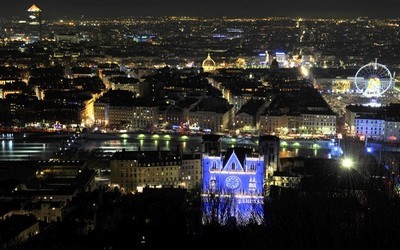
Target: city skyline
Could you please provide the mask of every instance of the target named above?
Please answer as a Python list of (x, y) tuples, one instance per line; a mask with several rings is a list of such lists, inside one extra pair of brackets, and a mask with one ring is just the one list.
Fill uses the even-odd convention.
[(244, 1), (234, 0), (228, 3), (223, 1), (213, 2), (210, 0), (195, 2), (187, 2), (180, 0), (171, 1), (151, 0), (139, 3), (127, 0), (116, 0), (111, 2), (106, 0), (64, 1), (57, 0), (51, 1), (38, 0), (34, 1), (28, 0), (17, 1), (5, 0), (0, 2), (0, 16), (4, 17), (19, 16), (23, 16), (23, 10), (28, 9), (33, 3), (46, 12), (44, 17), (49, 19), (67, 17), (108, 17), (131, 16), (184, 16), (217, 17), (223, 16), (232, 17), (260, 17), (277, 16), (300, 17), (329, 17), (346, 18), (362, 16), (368, 16), (374, 18), (390, 18), (397, 17), (397, 10), (400, 6), (399, 2), (392, 0), (375, 1), (369, 0), (365, 1), (357, 0), (353, 1), (333, 0), (322, 4), (316, 0), (310, 0), (301, 2), (292, 0), (285, 0), (281, 1), (275, 0), (270, 1), (254, 0), (249, 4), (242, 2)]

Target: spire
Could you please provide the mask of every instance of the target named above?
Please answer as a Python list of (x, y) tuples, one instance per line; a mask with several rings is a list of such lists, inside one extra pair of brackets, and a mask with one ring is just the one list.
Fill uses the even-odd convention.
[(207, 61), (208, 60), (212, 59), (211, 58), (210, 53), (208, 53)]

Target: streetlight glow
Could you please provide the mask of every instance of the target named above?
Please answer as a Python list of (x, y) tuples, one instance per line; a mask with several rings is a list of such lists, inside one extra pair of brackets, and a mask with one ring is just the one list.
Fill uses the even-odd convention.
[(348, 158), (344, 158), (343, 160), (342, 158), (342, 167), (348, 169), (352, 168), (354, 164), (354, 161), (352, 159)]

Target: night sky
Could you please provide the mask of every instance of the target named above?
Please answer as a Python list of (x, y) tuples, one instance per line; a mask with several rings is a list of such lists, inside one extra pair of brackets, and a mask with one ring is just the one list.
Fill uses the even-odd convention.
[(0, 0), (0, 17), (17, 16), (25, 16), (24, 11), (30, 7), (33, 3), (37, 4), (43, 11), (44, 18), (79, 17), (83, 15), (91, 17), (142, 16), (162, 16), (167, 15), (216, 17), (220, 16), (235, 17), (257, 17), (280, 16), (326, 17), (350, 17), (359, 16), (382, 17), (396, 17), (400, 16), (400, 0), (246, 0), (194, 0), (194, 1), (182, 0), (70, 0)]

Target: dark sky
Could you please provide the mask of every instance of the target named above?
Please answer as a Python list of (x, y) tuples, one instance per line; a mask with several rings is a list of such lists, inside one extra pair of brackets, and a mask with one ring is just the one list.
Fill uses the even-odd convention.
[(38, 5), (43, 11), (44, 18), (78, 17), (82, 15), (90, 17), (96, 17), (105, 16), (109, 17), (122, 16), (145, 16), (178, 15), (214, 17), (216, 16), (241, 17), (295, 16), (314, 17), (348, 17), (359, 16), (382, 17), (396, 17), (400, 16), (400, 0), (246, 0), (142, 0), (37, 0), (0, 0), (0, 17), (15, 16), (21, 16), (25, 15), (25, 11), (34, 3)]

